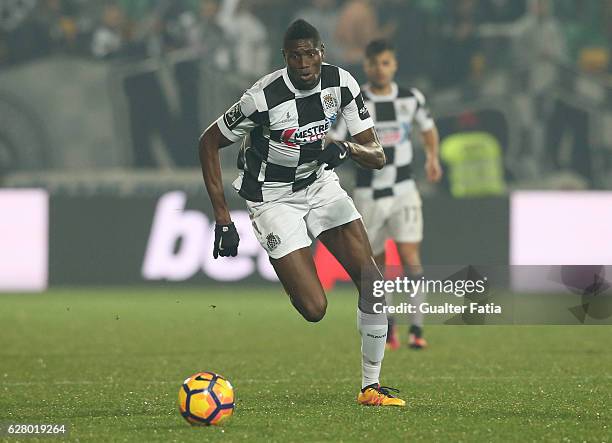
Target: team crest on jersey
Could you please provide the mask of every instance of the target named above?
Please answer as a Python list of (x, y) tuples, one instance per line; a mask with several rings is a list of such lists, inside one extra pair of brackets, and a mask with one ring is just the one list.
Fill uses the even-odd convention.
[(328, 94), (323, 97), (323, 102), (324, 108), (325, 110), (336, 109), (338, 105), (337, 99), (331, 94)]
[(272, 251), (278, 247), (281, 244), (281, 240), (279, 236), (273, 233), (269, 233), (266, 238), (268, 250)]
[(224, 115), (224, 122), (229, 129), (232, 130), (241, 122), (243, 121), (245, 117), (241, 110), (240, 102), (238, 102), (230, 108)]

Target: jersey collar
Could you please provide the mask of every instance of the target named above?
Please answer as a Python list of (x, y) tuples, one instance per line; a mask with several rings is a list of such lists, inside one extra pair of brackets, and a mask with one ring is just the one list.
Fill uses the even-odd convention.
[(388, 101), (396, 99), (398, 95), (398, 86), (395, 82), (391, 82), (391, 92), (386, 95), (377, 95), (372, 92), (370, 83), (366, 83), (363, 87), (363, 89), (367, 94), (370, 99), (375, 102), (378, 101)]
[(303, 96), (307, 96), (312, 94), (321, 92), (321, 81), (322, 73), (317, 84), (314, 88), (307, 90), (300, 90), (295, 88), (288, 75), (287, 67), (282, 69), (282, 77), (290, 91), (294, 93), (298, 97)]

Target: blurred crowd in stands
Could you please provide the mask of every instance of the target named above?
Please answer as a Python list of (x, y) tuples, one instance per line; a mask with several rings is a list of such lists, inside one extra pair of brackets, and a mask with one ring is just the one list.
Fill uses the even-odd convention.
[[(326, 45), (326, 61), (346, 68), (361, 82), (365, 81), (362, 66), (365, 44), (383, 36), (395, 44), (400, 65), (398, 82), (422, 88), (433, 103), (441, 138), (463, 149), (456, 136), (475, 131), (495, 140), (496, 161), (504, 166), (504, 179), (509, 183), (537, 183), (543, 177), (567, 174), (574, 188), (598, 187), (612, 190), (612, 140), (609, 123), (612, 119), (612, 0), (305, 0), (297, 2), (277, 0), (0, 0), (0, 72), (6, 88), (0, 88), (0, 171), (65, 168), (67, 163), (95, 168), (130, 166), (136, 168), (198, 168), (193, 146), (203, 128), (259, 77), (283, 65), (281, 50), (283, 33), (292, 20), (302, 17), (318, 28)], [(56, 108), (56, 90), (71, 93), (72, 112)], [(92, 109), (84, 92), (93, 87), (107, 95)], [(71, 131), (78, 109), (86, 109), (90, 118), (79, 121), (81, 131)], [(235, 153), (228, 150), (221, 155), (225, 165), (235, 165)], [(65, 78), (65, 66), (84, 67), (73, 78)], [(99, 149), (100, 139), (117, 151)], [(46, 79), (42, 88), (35, 88), (38, 78)], [(21, 93), (7, 95), (16, 84)], [(40, 134), (34, 142), (23, 135)], [(20, 83), (22, 76), (29, 83), (25, 88)], [(474, 142), (470, 138), (469, 149), (474, 152)], [(97, 124), (100, 117), (106, 126)]]
[(426, 77), (436, 86), (445, 87), (477, 78), (485, 72), (499, 67), (527, 65), (533, 60), (545, 57), (603, 76), (611, 75), (612, 0), (312, 0), (301, 2), (278, 0), (0, 0), (0, 68), (59, 53), (100, 59), (127, 60), (157, 56), (180, 50), (196, 52), (221, 71), (231, 71), (247, 78), (256, 78), (281, 65), (280, 44), (283, 31), (292, 19), (302, 17), (318, 27), (326, 44), (328, 62), (346, 67), (359, 77), (364, 47), (372, 38), (385, 36), (396, 43), (402, 65), (400, 75), (405, 78)]

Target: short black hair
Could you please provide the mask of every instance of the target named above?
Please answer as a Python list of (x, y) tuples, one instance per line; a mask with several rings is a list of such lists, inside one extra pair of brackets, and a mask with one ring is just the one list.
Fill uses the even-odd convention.
[(385, 51), (390, 51), (395, 53), (395, 48), (393, 44), (389, 40), (383, 39), (377, 39), (371, 41), (366, 47), (365, 52), (366, 58), (371, 58), (380, 54)]
[(321, 42), (321, 38), (319, 33), (317, 29), (309, 23), (302, 19), (297, 19), (289, 25), (285, 33), (283, 41), (283, 47), (286, 48), (289, 41), (301, 39), (309, 39), (313, 40), (314, 46), (318, 46)]

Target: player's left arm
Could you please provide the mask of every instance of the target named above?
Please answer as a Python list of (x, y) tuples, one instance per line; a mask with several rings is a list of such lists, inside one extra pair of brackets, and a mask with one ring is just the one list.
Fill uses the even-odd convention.
[(370, 169), (382, 169), (386, 162), (386, 160), (383, 148), (378, 139), (375, 129), (372, 127), (352, 136), (354, 141), (348, 142), (344, 142), (348, 145), (350, 154), (352, 159), (361, 166)]
[(348, 155), (357, 163), (361, 166), (370, 169), (382, 169), (386, 162), (384, 151), (374, 128), (374, 123), (364, 102), (361, 91), (357, 82), (348, 72), (340, 73), (345, 76), (346, 86), (341, 87), (342, 104), (341, 105), (341, 112), (349, 134), (352, 136), (352, 141), (335, 142), (336, 145), (342, 145), (347, 151)]
[(415, 115), (415, 120), (421, 130), (422, 140), (425, 147), (426, 155), (425, 170), (428, 181), (434, 183), (439, 181), (442, 176), (442, 170), (439, 159), (439, 134), (434, 120), (431, 115), (426, 103), (424, 95), (417, 89), (413, 87), (412, 91), (417, 101), (417, 109)]
[(380, 169), (385, 165), (386, 161), (384, 151), (377, 137), (376, 131), (372, 127), (352, 136), (353, 141), (342, 141), (334, 139), (332, 134), (328, 134), (325, 141), (325, 147), (318, 159), (319, 164), (324, 163), (328, 164), (327, 169), (332, 169), (350, 158), (363, 167), (370, 169)]
[(439, 135), (435, 124), (431, 129), (421, 132), (423, 143), (425, 147), (426, 155), (425, 170), (428, 181), (434, 183), (440, 181), (443, 173), (439, 159)]

